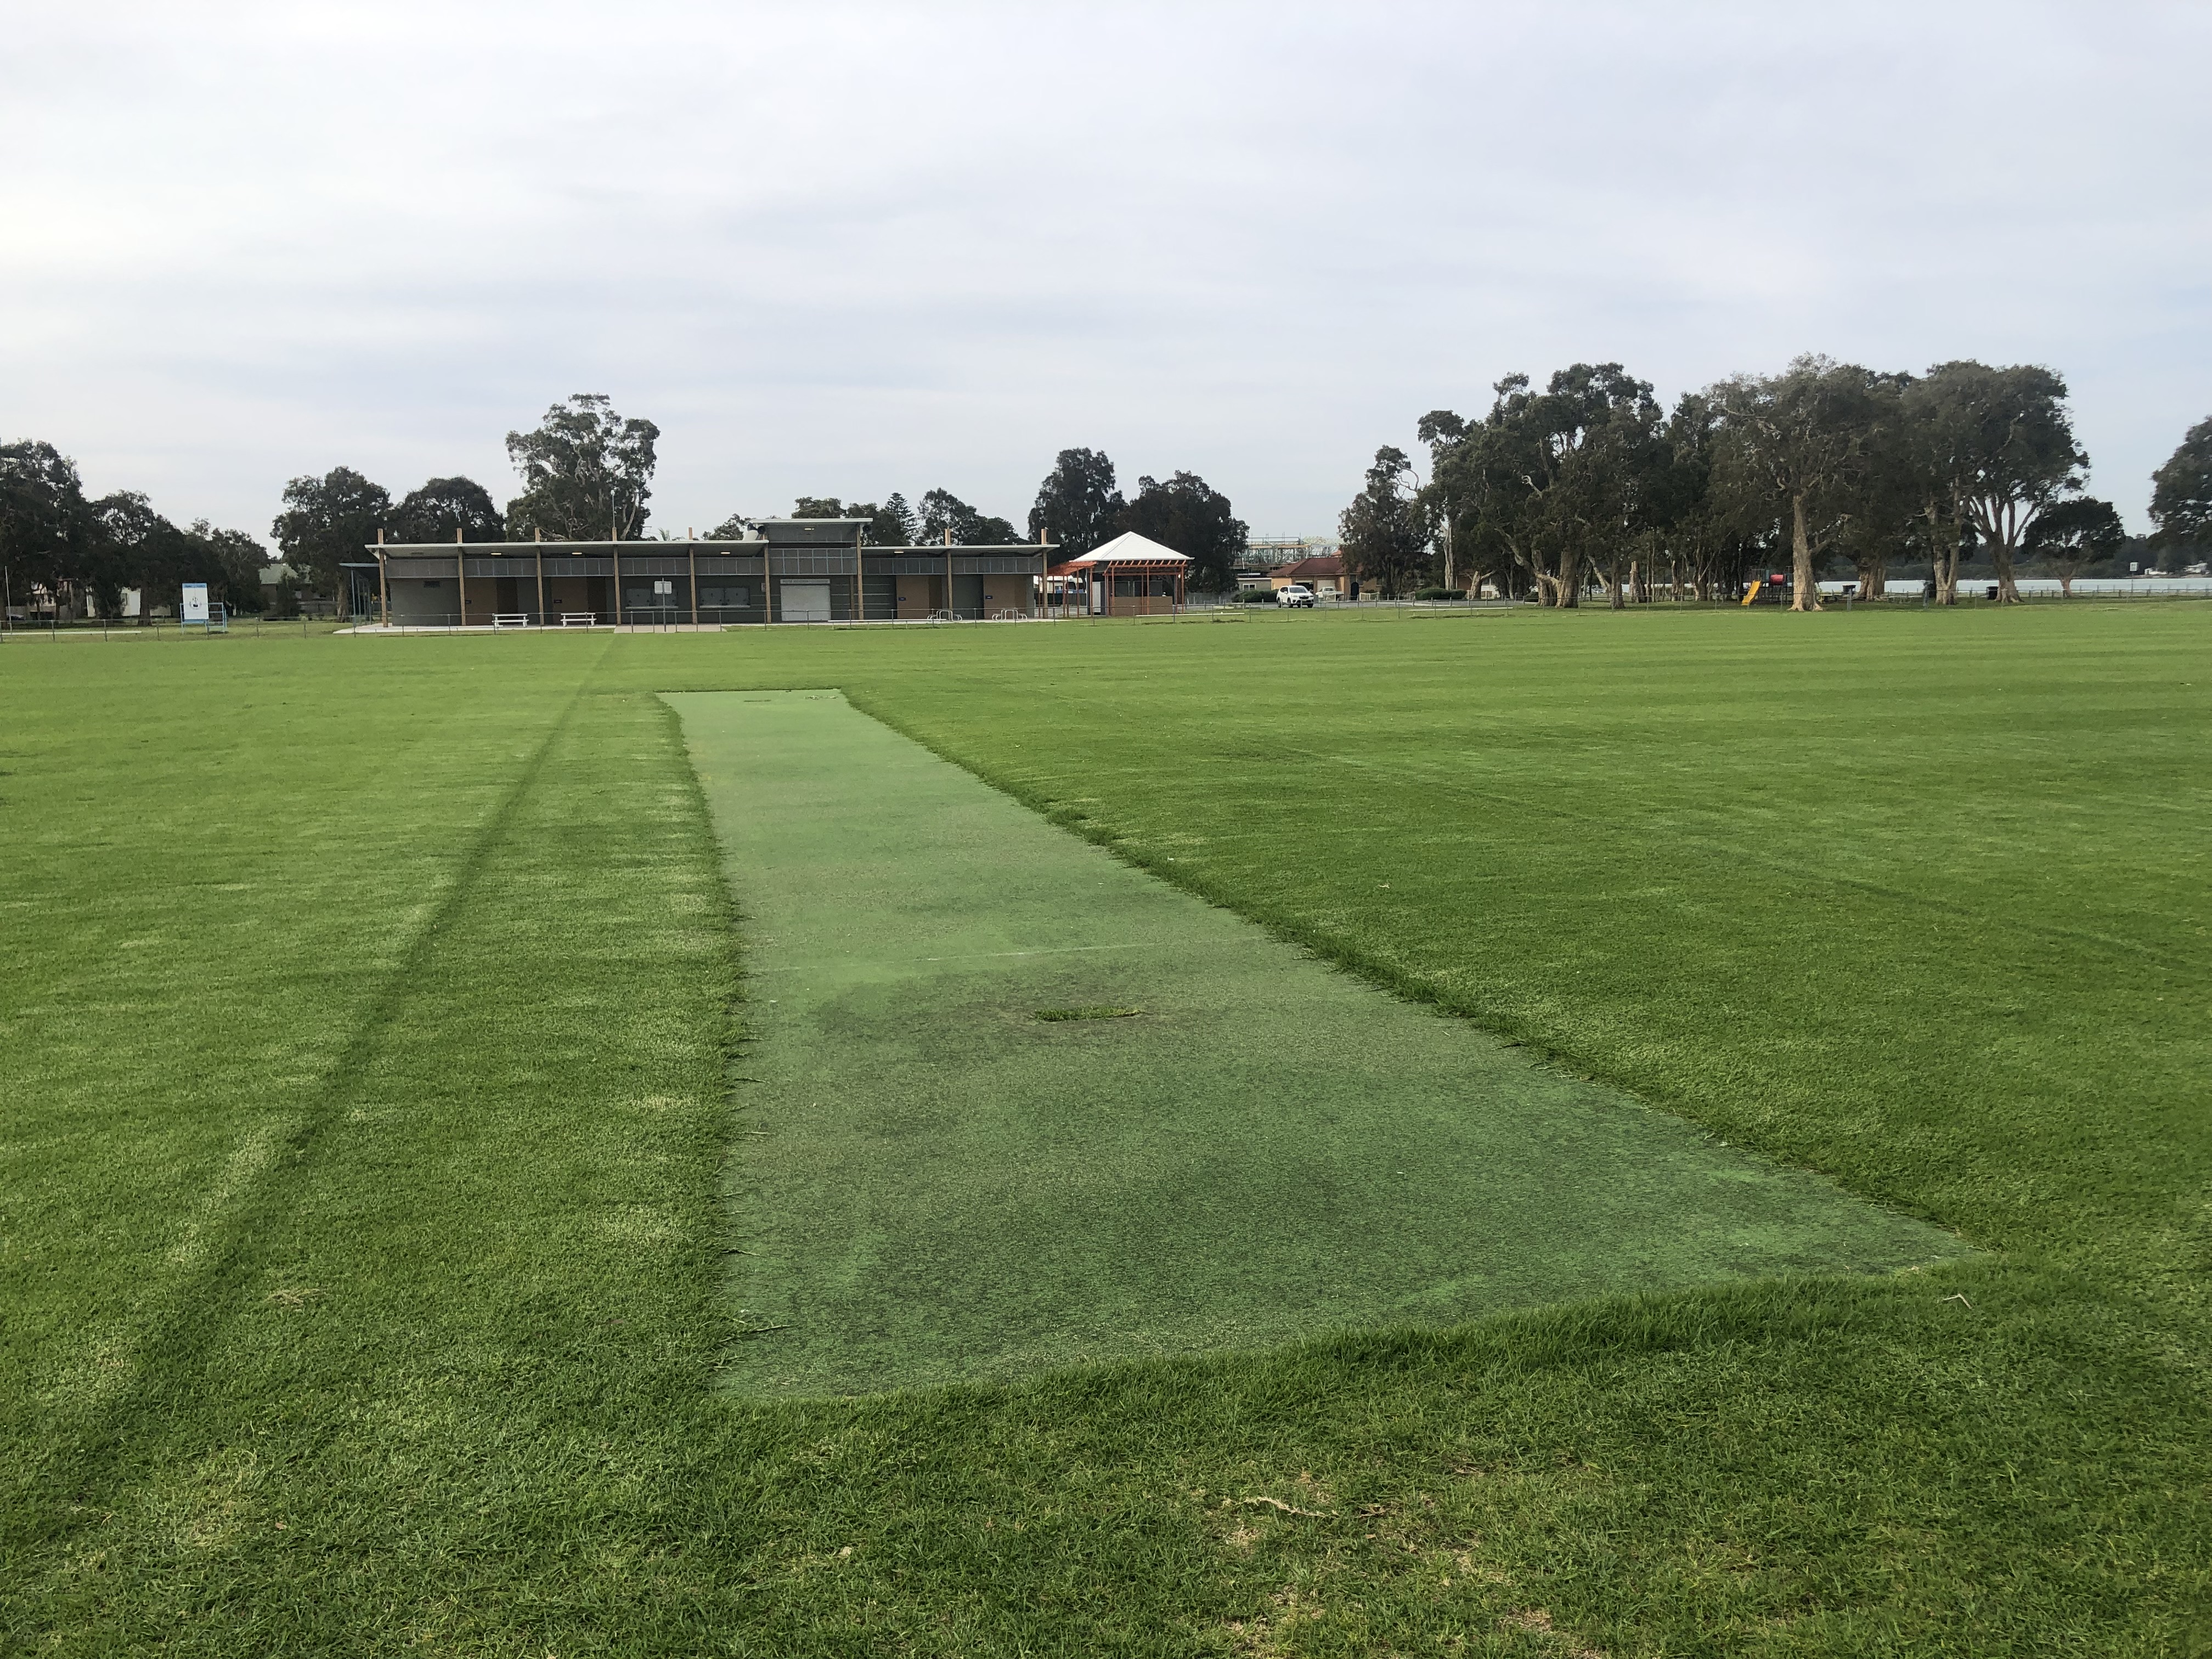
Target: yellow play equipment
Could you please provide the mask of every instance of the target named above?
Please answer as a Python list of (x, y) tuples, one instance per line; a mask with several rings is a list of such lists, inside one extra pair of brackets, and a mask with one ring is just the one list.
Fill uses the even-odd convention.
[(1754, 579), (1747, 584), (1747, 591), (1741, 603), (1742, 606), (1747, 608), (1754, 603), (1760, 592), (1766, 585), (1763, 580)]

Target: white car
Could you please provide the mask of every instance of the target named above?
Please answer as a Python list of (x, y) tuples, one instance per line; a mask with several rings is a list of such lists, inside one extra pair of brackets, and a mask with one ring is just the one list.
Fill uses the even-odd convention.
[(1277, 591), (1276, 602), (1279, 606), (1312, 608), (1316, 603), (1316, 594), (1311, 588), (1302, 583), (1293, 583)]

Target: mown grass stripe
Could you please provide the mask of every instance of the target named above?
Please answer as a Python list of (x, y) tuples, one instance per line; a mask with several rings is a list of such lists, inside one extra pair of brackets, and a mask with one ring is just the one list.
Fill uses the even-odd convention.
[(349, 1104), (450, 924), (469, 903), (487, 866), (575, 714), (584, 690), (580, 681), (530, 749), (460, 855), (315, 1089), (297, 1111), (259, 1122), (244, 1136), (216, 1184), (166, 1254), (160, 1275), (140, 1287), (121, 1329), (101, 1340), (76, 1421), (55, 1437), (45, 1462), (44, 1480), (67, 1504), (9, 1516), (29, 1526), (33, 1539), (96, 1516), (114, 1480), (136, 1478), (124, 1464), (133, 1433), (195, 1376), (226, 1321), (245, 1307), (246, 1257), (287, 1189), (306, 1178), (305, 1164)]

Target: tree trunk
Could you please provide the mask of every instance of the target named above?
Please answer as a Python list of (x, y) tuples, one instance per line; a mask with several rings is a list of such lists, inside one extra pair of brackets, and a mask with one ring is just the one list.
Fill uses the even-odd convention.
[(1793, 611), (1808, 612), (1822, 609), (1814, 573), (1814, 563), (1803, 495), (1798, 492), (1792, 495)]
[(2075, 579), (2072, 572), (2062, 571), (2059, 574), (2062, 588), (2062, 600), (2069, 600), (2071, 596), (2071, 582)]
[(1556, 579), (1559, 596), (1558, 604), (1563, 608), (1578, 608), (1582, 578), (1579, 555), (1577, 551), (1567, 550), (1561, 553), (1559, 567)]
[(1936, 586), (1934, 603), (1940, 606), (1955, 606), (1958, 572), (1958, 538), (1955, 520), (1949, 526), (1947, 537), (1945, 522), (1940, 516), (1936, 504), (1932, 499), (1926, 504), (1925, 512), (1929, 520), (1931, 555), (1931, 574)]
[(1991, 558), (1997, 580), (1999, 605), (2018, 604), (2021, 602), (2014, 579), (2013, 566), (2013, 547), (2008, 543), (1992, 539), (1991, 544)]
[(1856, 562), (1859, 580), (1859, 597), (1871, 600), (1881, 599), (1886, 592), (1886, 555), (1875, 553)]

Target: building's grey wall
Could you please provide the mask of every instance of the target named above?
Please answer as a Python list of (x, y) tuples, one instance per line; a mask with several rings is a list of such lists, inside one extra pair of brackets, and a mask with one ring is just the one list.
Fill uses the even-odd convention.
[(432, 580), (418, 578), (387, 578), (387, 585), (392, 623), (404, 626), (453, 625), (459, 620), (459, 595), (456, 579), (450, 576)]

